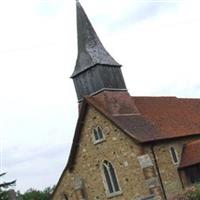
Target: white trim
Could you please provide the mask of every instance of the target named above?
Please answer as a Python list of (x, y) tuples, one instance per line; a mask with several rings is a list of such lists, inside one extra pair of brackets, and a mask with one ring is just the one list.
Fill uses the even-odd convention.
[(95, 145), (101, 143), (105, 141), (105, 138), (102, 139), (93, 141), (93, 145), (94, 143)]

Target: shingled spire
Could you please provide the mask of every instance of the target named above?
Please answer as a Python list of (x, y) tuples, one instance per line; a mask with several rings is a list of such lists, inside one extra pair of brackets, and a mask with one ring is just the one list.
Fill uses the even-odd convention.
[(126, 88), (121, 71), (121, 65), (112, 58), (112, 57), (106, 50), (102, 44), (90, 22), (87, 16), (80, 3), (77, 0), (76, 4), (77, 12), (77, 21), (78, 43), (78, 57), (76, 63), (75, 69), (71, 77), (73, 78), (78, 98), (79, 102), (85, 95), (91, 95), (102, 90), (107, 89), (112, 90), (121, 89), (126, 90)]

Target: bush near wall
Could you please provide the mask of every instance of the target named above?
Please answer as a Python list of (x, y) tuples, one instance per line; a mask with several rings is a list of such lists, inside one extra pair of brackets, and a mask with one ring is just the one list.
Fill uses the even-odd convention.
[(193, 186), (189, 188), (187, 188), (184, 194), (178, 195), (171, 200), (200, 200), (200, 184)]
[(195, 186), (190, 189), (186, 192), (186, 197), (187, 195), (188, 200), (200, 200), (200, 184), (199, 184)]

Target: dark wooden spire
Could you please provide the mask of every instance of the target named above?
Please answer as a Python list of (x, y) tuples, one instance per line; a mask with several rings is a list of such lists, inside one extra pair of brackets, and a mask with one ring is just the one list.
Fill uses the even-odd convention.
[(112, 57), (106, 50), (102, 44), (90, 22), (87, 16), (80, 3), (77, 0), (76, 4), (77, 12), (77, 21), (78, 43), (78, 55), (76, 63), (75, 69), (71, 77), (73, 78), (78, 98), (80, 101), (85, 95), (90, 95), (104, 89), (126, 89), (122, 74), (120, 69), (121, 65), (117, 62)]
[(80, 3), (78, 1), (76, 2), (77, 8), (77, 22), (78, 42), (78, 56), (75, 69), (72, 75), (72, 77), (73, 77), (82, 72), (92, 67), (97, 64), (111, 65), (114, 66), (120, 66), (109, 54), (105, 49), (102, 44), (97, 35), (89, 20)]

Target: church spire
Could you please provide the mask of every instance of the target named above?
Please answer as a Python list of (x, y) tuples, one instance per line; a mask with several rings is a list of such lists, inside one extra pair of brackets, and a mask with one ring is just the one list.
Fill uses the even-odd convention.
[(102, 44), (96, 33), (87, 16), (79, 1), (76, 1), (77, 17), (77, 22), (78, 42), (78, 56), (75, 69), (72, 75), (72, 77), (73, 77), (82, 72), (92, 67), (97, 64), (109, 65), (116, 66), (120, 66), (120, 64), (118, 63), (111, 57)]
[(121, 65), (117, 62), (112, 57), (106, 50), (102, 44), (94, 29), (87, 16), (79, 1), (76, 0), (77, 18), (77, 24), (78, 46), (78, 55), (75, 68), (71, 78), (73, 78), (74, 83), (79, 101), (81, 101), (84, 96), (93, 94), (106, 89), (120, 90), (126, 90), (126, 88), (121, 71)]

